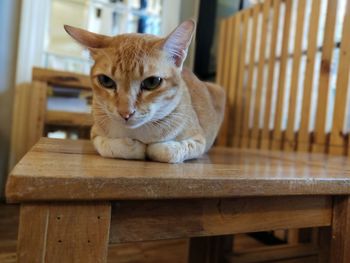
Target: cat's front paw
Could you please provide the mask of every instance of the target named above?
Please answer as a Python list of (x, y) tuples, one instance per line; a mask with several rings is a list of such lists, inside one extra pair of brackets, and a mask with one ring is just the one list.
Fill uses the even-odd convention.
[(109, 138), (98, 136), (94, 140), (94, 145), (99, 154), (104, 157), (111, 158), (134, 159), (141, 160), (145, 159), (146, 151), (146, 145), (136, 140), (128, 138)]
[(182, 150), (181, 144), (178, 142), (170, 141), (172, 142), (156, 143), (148, 145), (146, 152), (148, 157), (152, 160), (160, 162), (171, 163), (180, 163), (184, 161), (184, 154)]

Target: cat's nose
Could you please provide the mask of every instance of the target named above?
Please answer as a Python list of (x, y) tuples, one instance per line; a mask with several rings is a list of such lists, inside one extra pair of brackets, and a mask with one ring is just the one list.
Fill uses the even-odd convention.
[(120, 113), (121, 117), (126, 121), (127, 121), (135, 114), (135, 110), (132, 112), (126, 112)]

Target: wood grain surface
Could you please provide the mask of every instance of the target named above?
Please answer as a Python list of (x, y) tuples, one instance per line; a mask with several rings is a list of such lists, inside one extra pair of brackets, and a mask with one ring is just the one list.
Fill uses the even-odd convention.
[(107, 261), (107, 253), (111, 210), (109, 203), (94, 203), (57, 204), (25, 204), (21, 205), (18, 241), (18, 262), (88, 262), (95, 263)]
[(86, 89), (90, 90), (92, 86), (91, 83), (90, 76), (82, 74), (75, 73), (63, 71), (54, 70), (42, 68), (34, 67), (32, 71), (32, 77), (33, 81), (39, 81), (48, 83), (50, 85), (55, 85), (62, 86), (70, 88), (77, 88)]
[(8, 201), (15, 202), (41, 200), (111, 200), (189, 198), (202, 198), (250, 196), (297, 195), (333, 195), (350, 193), (350, 176), (348, 171), (350, 167), (350, 161), (345, 157), (320, 154), (298, 153), (291, 153), (248, 149), (214, 148), (206, 155), (199, 159), (176, 165), (146, 161), (132, 161), (103, 158), (95, 153), (89, 141), (70, 141), (42, 138), (38, 144), (32, 148), (12, 171), (7, 182), (6, 194)]
[(308, 196), (302, 197), (252, 197), (221, 199), (169, 200), (127, 201), (115, 202), (112, 208), (112, 216), (110, 242), (116, 243), (189, 237), (223, 235), (289, 228), (298, 228), (314, 226), (330, 226), (332, 216), (332, 201), (330, 197)]

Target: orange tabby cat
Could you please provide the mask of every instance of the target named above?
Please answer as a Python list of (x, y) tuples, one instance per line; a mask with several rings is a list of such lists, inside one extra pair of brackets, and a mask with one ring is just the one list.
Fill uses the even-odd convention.
[(189, 20), (179, 25), (170, 35), (164, 38), (143, 34), (126, 34), (110, 37), (93, 33), (70, 26), (65, 26), (65, 30), (79, 43), (88, 48), (95, 63), (91, 70), (91, 77), (93, 89), (93, 111), (94, 123), (91, 133), (91, 137), (96, 150), (104, 157), (131, 159), (143, 159), (147, 157), (153, 160), (162, 162), (177, 163), (190, 159), (199, 157), (211, 147), (217, 134), (224, 115), (224, 109), (225, 95), (223, 89), (217, 85), (200, 81), (193, 73), (182, 67), (195, 29), (195, 21)]

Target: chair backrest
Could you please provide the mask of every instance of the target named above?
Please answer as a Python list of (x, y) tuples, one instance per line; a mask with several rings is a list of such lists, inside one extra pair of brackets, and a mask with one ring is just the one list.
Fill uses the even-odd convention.
[(56, 127), (65, 127), (65, 129), (76, 127), (83, 129), (92, 125), (92, 114), (52, 110), (48, 109), (47, 104), (52, 88), (56, 86), (81, 90), (85, 90), (91, 93), (91, 85), (89, 76), (73, 73), (46, 69), (38, 68), (33, 68), (32, 78), (32, 82), (21, 84), (16, 87), (15, 96), (13, 118), (9, 167), (10, 170), (34, 144), (43, 136), (47, 136), (47, 127), (55, 126)]
[(226, 88), (228, 97), (225, 120), (218, 138), (218, 145), (292, 151), (325, 152), (335, 154), (348, 154), (348, 132), (350, 127), (348, 102), (350, 55), (350, 0), (267, 0), (221, 21), (217, 74), (217, 82)]

